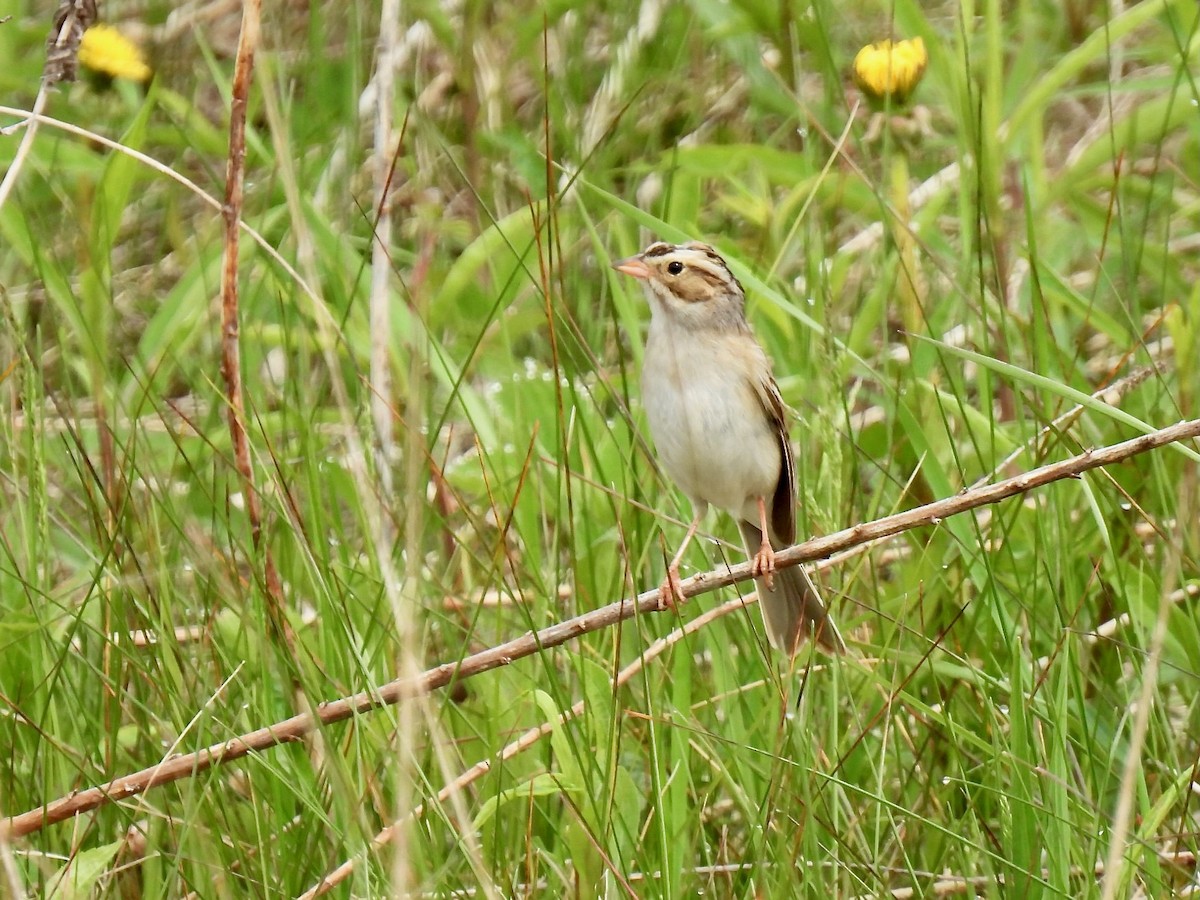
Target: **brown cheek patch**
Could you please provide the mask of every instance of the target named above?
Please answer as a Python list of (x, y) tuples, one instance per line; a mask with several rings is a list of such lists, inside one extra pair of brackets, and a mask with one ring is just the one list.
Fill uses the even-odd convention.
[(720, 281), (705, 273), (692, 271), (685, 276), (678, 279), (672, 284), (675, 293), (683, 300), (690, 303), (703, 302), (711, 299), (721, 287)]

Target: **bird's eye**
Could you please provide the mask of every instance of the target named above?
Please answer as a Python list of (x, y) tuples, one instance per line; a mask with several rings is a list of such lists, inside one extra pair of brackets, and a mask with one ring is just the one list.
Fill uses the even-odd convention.
[(670, 262), (667, 266), (667, 270), (670, 275), (678, 275), (683, 271), (684, 267), (683, 263), (677, 260)]

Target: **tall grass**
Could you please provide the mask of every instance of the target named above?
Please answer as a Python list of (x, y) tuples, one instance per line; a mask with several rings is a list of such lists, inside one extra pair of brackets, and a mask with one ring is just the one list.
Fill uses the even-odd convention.
[[(378, 24), (372, 4), (269, 7), (250, 111), (245, 220), (283, 260), (242, 242), (242, 353), (253, 461), (297, 647), (278, 638), (232, 455), (219, 364), (221, 216), (184, 186), (136, 160), (45, 123), (0, 218), (0, 398), (0, 815), (8, 816), (422, 668), (448, 661), (657, 585), (690, 511), (657, 466), (637, 397), (646, 304), (607, 264), (657, 237), (714, 242), (749, 288), (749, 314), (795, 416), (803, 533), (829, 532), (1198, 414), (1200, 17), (1188, 0), (1099, 3), (788, 4), (697, 0), (677, 5), (406, 4), (395, 57), (398, 85), (389, 351), (396, 447), (355, 467), (353, 447), (375, 445), (371, 412), (372, 103)], [(584, 638), (438, 692), (401, 715), (390, 708), (0, 844), (3, 892), (36, 896), (296, 896), (346, 860), (356, 860), (340, 896), (447, 893), (649, 896), (874, 896), (951, 884), (990, 896), (1170, 896), (1196, 884), (1200, 541), (1196, 463), (1169, 448), (853, 554), (819, 576), (854, 651), (846, 660), (778, 659), (749, 607), (681, 636), (674, 632), (734, 590)], [(152, 39), (158, 75), (147, 91), (75, 83), (52, 97), (47, 113), (137, 149), (221, 198), (236, 13), (180, 28), (165, 4), (104, 7), (104, 13)], [(890, 122), (876, 141), (847, 68), (861, 44), (891, 35), (924, 37), (931, 64), (914, 100), (928, 113), (925, 134), (902, 139)], [(46, 10), (23, 3), (0, 29), (0, 86), (13, 107), (28, 107), (38, 83)], [(684, 563), (685, 575), (742, 559), (732, 523), (714, 514)], [(407, 658), (395, 604), (415, 622), (418, 659)], [(483, 759), (494, 765), (461, 792), (441, 789)], [(500, 758), (504, 745), (539, 725), (545, 735)], [(420, 802), (385, 849), (370, 843)], [(20, 136), (0, 137), (6, 167)]]

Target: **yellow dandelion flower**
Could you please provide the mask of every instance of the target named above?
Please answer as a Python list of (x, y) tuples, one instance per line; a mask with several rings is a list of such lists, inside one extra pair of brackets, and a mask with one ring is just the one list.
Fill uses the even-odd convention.
[(84, 34), (80, 42), (78, 58), (81, 65), (97, 74), (111, 78), (121, 78), (143, 83), (150, 79), (152, 72), (140, 48), (113, 27), (101, 24), (89, 28)]
[(883, 102), (889, 99), (896, 104), (903, 104), (919, 83), (927, 66), (928, 58), (923, 39), (919, 38), (894, 42), (890, 39), (870, 44), (862, 48), (856, 56), (853, 65), (854, 80), (861, 90), (874, 100)]

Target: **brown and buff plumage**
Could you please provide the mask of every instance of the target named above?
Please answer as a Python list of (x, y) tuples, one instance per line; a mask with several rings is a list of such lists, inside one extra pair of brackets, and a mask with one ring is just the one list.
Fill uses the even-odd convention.
[(642, 281), (652, 312), (642, 376), (643, 400), (655, 446), (664, 470), (691, 499), (695, 515), (662, 587), (665, 604), (680, 596), (678, 562), (711, 504), (735, 516), (753, 566), (767, 635), (772, 645), (791, 656), (803, 640), (812, 636), (821, 648), (832, 653), (845, 653), (845, 643), (808, 576), (799, 566), (775, 571), (774, 552), (795, 542), (795, 469), (786, 421), (787, 412), (771, 370), (770, 361), (754, 337), (745, 318), (745, 296), (740, 284), (713, 248), (700, 242), (675, 245), (659, 242), (613, 266)]

